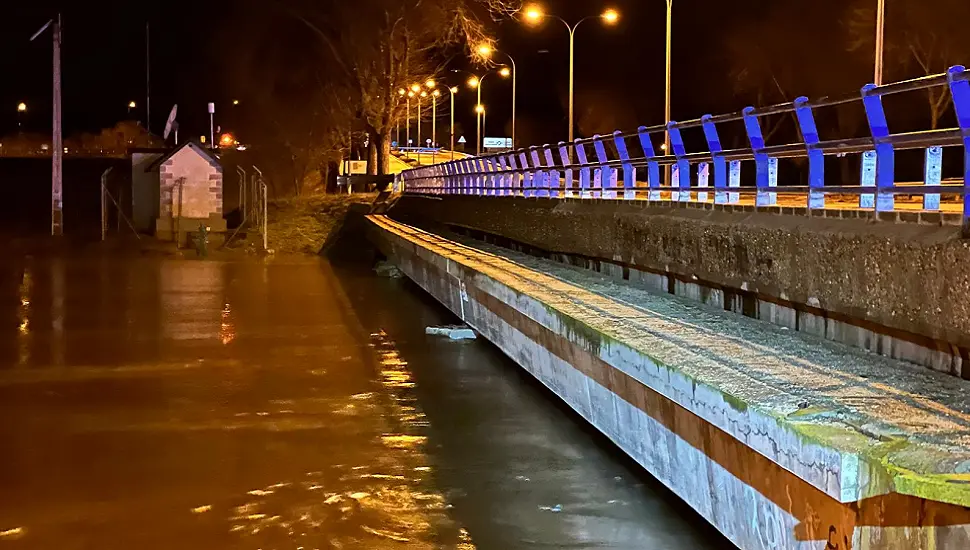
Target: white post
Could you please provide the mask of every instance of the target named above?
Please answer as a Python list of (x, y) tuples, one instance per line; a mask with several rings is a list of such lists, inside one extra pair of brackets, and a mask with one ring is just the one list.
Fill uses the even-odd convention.
[(211, 102), (208, 105), (208, 111), (210, 115), (210, 149), (215, 148), (214, 129), (214, 122), (215, 104)]

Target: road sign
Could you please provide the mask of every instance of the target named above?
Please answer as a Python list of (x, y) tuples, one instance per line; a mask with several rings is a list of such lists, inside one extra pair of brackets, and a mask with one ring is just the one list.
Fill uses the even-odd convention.
[(489, 149), (512, 149), (512, 139), (503, 137), (484, 137), (483, 144), (484, 148)]
[(463, 144), (467, 143), (466, 138), (463, 136), (461, 136), (458, 141), (459, 144)]

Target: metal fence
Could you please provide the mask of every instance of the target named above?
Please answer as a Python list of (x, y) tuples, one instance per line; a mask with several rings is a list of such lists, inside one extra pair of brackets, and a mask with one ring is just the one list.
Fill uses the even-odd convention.
[[(740, 204), (748, 200), (757, 206), (778, 206), (781, 195), (787, 206), (800, 206), (811, 210), (849, 207), (885, 212), (908, 208), (929, 211), (941, 211), (941, 197), (947, 198), (945, 208), (961, 212), (965, 227), (970, 217), (970, 71), (957, 65), (945, 73), (881, 86), (868, 85), (852, 96), (811, 100), (803, 96), (787, 103), (761, 108), (749, 107), (740, 112), (640, 128), (631, 133), (615, 132), (610, 136), (600, 136), (493, 155), (477, 157), (416, 168), (401, 174), (406, 194), (462, 194), (495, 196), (562, 197)], [(951, 97), (957, 120), (956, 128), (897, 133), (891, 132), (882, 100), (890, 95), (943, 87)], [(820, 139), (815, 117), (819, 109), (856, 103), (864, 108), (870, 136), (830, 140)], [(860, 155), (860, 177), (857, 185), (825, 185), (825, 157)], [(764, 117), (781, 114), (795, 117), (801, 142), (768, 146), (761, 128)], [(897, 183), (896, 152), (923, 150), (922, 182)], [(807, 183), (779, 186), (779, 159), (797, 159), (807, 166)], [(735, 149), (723, 149), (718, 128), (729, 123), (743, 124), (749, 147)], [(942, 180), (943, 149), (952, 147), (962, 152), (962, 177), (951, 181)], [(702, 130), (706, 151), (688, 152), (681, 131), (695, 128)], [(741, 186), (743, 164), (754, 165), (753, 187)], [(671, 150), (658, 155), (654, 143), (663, 141), (664, 133), (670, 136)], [(899, 194), (918, 199), (914, 205), (898, 204)], [(668, 178), (662, 178), (662, 167), (669, 167)]]

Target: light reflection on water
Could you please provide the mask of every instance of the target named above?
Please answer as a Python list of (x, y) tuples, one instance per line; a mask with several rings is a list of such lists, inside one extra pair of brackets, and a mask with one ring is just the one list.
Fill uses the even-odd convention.
[[(16, 549), (135, 548), (446, 548), (597, 547), (640, 548), (646, 532), (657, 542), (672, 517), (630, 483), (613, 480), (622, 471), (569, 418), (502, 366), (494, 351), (482, 344), (448, 344), (426, 339), (423, 322), (448, 319), (407, 291), (358, 274), (335, 274), (327, 264), (312, 262), (231, 263), (159, 260), (54, 261), (36, 258), (1, 276), (0, 319), (0, 397), (0, 546)], [(653, 547), (703, 547), (678, 535)], [(563, 503), (562, 514), (542, 509)], [(660, 518), (644, 527), (642, 518)]]

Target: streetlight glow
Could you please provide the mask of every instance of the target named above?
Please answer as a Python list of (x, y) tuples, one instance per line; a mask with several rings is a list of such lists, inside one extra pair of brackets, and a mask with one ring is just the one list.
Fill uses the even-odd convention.
[(415, 83), (413, 85), (412, 83), (411, 90), (412, 92), (416, 93), (420, 91), (421, 87), (419, 84)]
[(459, 89), (458, 87), (452, 87), (449, 89), (452, 94), (458, 93)]
[(425, 82), (425, 86), (430, 89), (434, 88), (436, 84), (435, 80), (431, 79), (429, 79)]
[(408, 97), (411, 98), (415, 97), (415, 93), (413, 91), (409, 91), (407, 94)]
[(420, 93), (420, 97), (427, 97), (427, 95), (428, 95), (426, 91), (421, 91)]
[(467, 82), (468, 86), (474, 89), (478, 87), (480, 83), (479, 79), (476, 77), (471, 77)]
[(398, 90), (399, 95), (403, 96), (406, 95), (407, 92), (408, 91), (403, 88), (402, 88)]
[(440, 90), (436, 89), (434, 91), (433, 89), (432, 95), (435, 97), (440, 97), (441, 94)]
[(527, 20), (534, 23), (538, 23), (543, 18), (544, 14), (541, 9), (537, 6), (531, 6), (526, 9), (525, 16)]
[(492, 53), (492, 47), (487, 44), (481, 44), (477, 50), (479, 54), (485, 57), (489, 57)]
[(132, 109), (136, 108), (136, 103), (135, 101), (131, 101), (128, 105), (129, 110), (130, 109)]
[(232, 102), (232, 103), (234, 106), (238, 106), (240, 102), (239, 101), (238, 99), (234, 99)]
[(507, 78), (511, 75), (511, 70), (507, 67), (503, 67), (499, 72), (500, 76)]
[(482, 104), (478, 104), (475, 108), (475, 112), (479, 114), (483, 114), (485, 111), (485, 109), (483, 105)]
[(609, 24), (614, 24), (618, 21), (619, 17), (618, 12), (614, 9), (608, 9), (602, 14), (602, 18)]
[(17, 109), (18, 112), (22, 113), (27, 111), (27, 105), (22, 102), (18, 104)]

